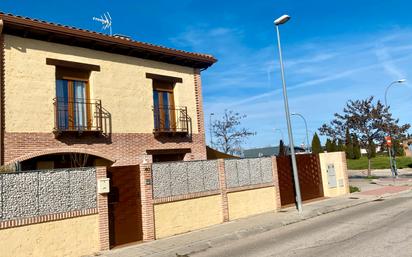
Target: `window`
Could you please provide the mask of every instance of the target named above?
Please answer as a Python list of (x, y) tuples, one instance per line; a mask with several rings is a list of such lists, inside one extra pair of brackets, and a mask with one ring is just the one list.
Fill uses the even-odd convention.
[(155, 129), (159, 131), (171, 131), (171, 132), (176, 130), (176, 124), (175, 111), (173, 91), (173, 87), (174, 83), (153, 80), (153, 99), (154, 105)]
[(88, 82), (90, 73), (89, 71), (79, 70), (70, 68), (56, 67), (56, 107), (57, 113), (56, 117), (57, 125), (59, 130), (78, 130), (76, 131), (90, 130), (91, 124), (92, 123), (91, 116), (90, 103), (89, 82)]

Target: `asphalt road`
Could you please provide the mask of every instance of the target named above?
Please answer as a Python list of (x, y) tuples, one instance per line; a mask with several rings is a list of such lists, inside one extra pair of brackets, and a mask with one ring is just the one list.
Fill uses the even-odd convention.
[(378, 201), (317, 217), (306, 221), (283, 227), (279, 229), (263, 233), (256, 236), (242, 239), (235, 242), (192, 255), (190, 257), (229, 257), (234, 256), (238, 257), (247, 256), (283, 256), (327, 257), (352, 256), (367, 257), (372, 256), (381, 257), (385, 256), (412, 257), (412, 193), (394, 198)]

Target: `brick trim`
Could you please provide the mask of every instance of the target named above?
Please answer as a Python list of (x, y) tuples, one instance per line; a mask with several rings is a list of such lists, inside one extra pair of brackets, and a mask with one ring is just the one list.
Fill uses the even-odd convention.
[(257, 189), (270, 187), (274, 187), (273, 183), (271, 182), (272, 183), (267, 183), (252, 185), (243, 186), (234, 188), (229, 188), (225, 191), (228, 193), (230, 193), (244, 191)]
[(89, 153), (112, 161), (116, 161), (112, 166), (122, 166), (137, 165), (143, 161), (142, 157), (147, 155), (146, 150), (166, 150), (173, 151), (173, 149), (190, 149), (191, 152), (185, 155), (185, 160), (206, 160), (206, 150), (204, 138), (204, 134), (193, 134), (191, 138), (173, 137), (163, 137), (155, 138), (152, 133), (111, 133), (111, 140), (90, 135), (84, 135), (80, 136), (68, 135), (62, 136), (56, 139), (53, 133), (39, 132), (6, 132), (4, 140), (5, 148), (4, 156), (6, 164), (18, 160), (25, 159), (43, 154), (58, 152), (68, 152), (77, 151)]
[(30, 159), (36, 157), (44, 155), (59, 153), (71, 153), (69, 152), (76, 153), (81, 153), (93, 155), (97, 156), (115, 163), (116, 160), (107, 155), (100, 153), (97, 151), (92, 150), (84, 148), (78, 148), (60, 147), (62, 148), (58, 148), (46, 149), (21, 156), (8, 162), (8, 164), (12, 163), (19, 162)]
[(192, 193), (181, 195), (166, 197), (158, 198), (153, 200), (154, 205), (155, 204), (159, 204), (173, 202), (185, 200), (193, 199), (210, 196), (215, 195), (220, 195), (220, 190), (212, 190), (214, 191), (200, 192)]
[(281, 208), (281, 199), (280, 192), (279, 181), (277, 165), (276, 157), (274, 156), (271, 157), (272, 167), (272, 172), (273, 184), (275, 188), (275, 195), (277, 210), (280, 210)]
[(202, 134), (206, 133), (204, 131), (204, 115), (203, 110), (202, 91), (202, 87), (200, 71), (199, 69), (194, 69), (194, 77), (195, 93), (196, 103), (197, 115), (197, 119), (198, 133)]
[(5, 35), (0, 32), (0, 84), (0, 165), (3, 165), (5, 160), (4, 156), (5, 150), (4, 146), (5, 130), (5, 53), (4, 49), (5, 47), (4, 36)]
[[(108, 195), (106, 194), (98, 194), (96, 191), (97, 195), (97, 206), (99, 217), (98, 225), (99, 233), (99, 239), (100, 251), (110, 250), (109, 229), (108, 206)], [(96, 167), (96, 179), (106, 178), (107, 176), (107, 172), (106, 167), (105, 167), (99, 166), (101, 167)]]
[(226, 183), (225, 170), (225, 163), (223, 159), (218, 159), (218, 165), (219, 181), (221, 196), (221, 203), (223, 223), (229, 221), (229, 213), (228, 200), (227, 193), (228, 191)]
[(91, 208), (91, 209), (71, 211), (69, 212), (49, 214), (40, 216), (24, 218), (10, 220), (0, 221), (0, 229), (4, 229), (23, 226), (35, 224), (55, 221), (72, 218), (91, 215), (96, 214), (98, 213), (97, 208)]
[(139, 166), (140, 170), (140, 180), (141, 194), (142, 216), (142, 223), (143, 237), (143, 241), (151, 241), (155, 239), (155, 229), (154, 216), (153, 193), (153, 189), (152, 182), (153, 184), (151, 164), (142, 164)]

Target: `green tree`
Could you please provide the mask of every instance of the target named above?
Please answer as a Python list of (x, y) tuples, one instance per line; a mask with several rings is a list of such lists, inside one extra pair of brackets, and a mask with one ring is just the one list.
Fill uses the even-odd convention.
[[(334, 119), (328, 124), (323, 124), (320, 129), (321, 135), (325, 135), (331, 138), (344, 138), (346, 128), (349, 128), (350, 132), (356, 134), (358, 138), (358, 143), (363, 150), (364, 148), (367, 152), (372, 149), (368, 144), (375, 143), (381, 144), (384, 140), (384, 136), (390, 132), (394, 139), (399, 139), (404, 138), (411, 124), (399, 124), (399, 119), (393, 118), (388, 106), (384, 105), (379, 101), (374, 101), (374, 97), (372, 96), (365, 99), (348, 101), (341, 114), (335, 112)], [(371, 175), (371, 154), (368, 152), (368, 175)]]
[(359, 141), (356, 134), (353, 134), (352, 138), (353, 146), (354, 159), (360, 159), (361, 157), (361, 148), (359, 142)]
[(311, 147), (312, 145), (312, 153), (314, 154), (318, 154), (322, 152), (322, 149), (320, 140), (316, 132), (315, 133), (313, 137)]
[(340, 151), (344, 151), (344, 147), (343, 142), (341, 139), (338, 139), (337, 149), (335, 150)]
[(376, 144), (373, 142), (372, 141), (369, 145), (369, 151), (367, 151), (368, 157), (368, 159), (373, 158), (377, 157), (376, 156)]
[(404, 156), (405, 154), (404, 150), (401, 144), (400, 145), (400, 140), (395, 139), (397, 140), (392, 140), (394, 152), (396, 156)]
[(345, 133), (345, 146), (346, 158), (350, 159), (354, 159), (355, 158), (354, 153), (353, 143), (352, 138), (349, 132), (349, 128), (347, 126)]
[(280, 140), (279, 145), (279, 149), (278, 156), (285, 156), (287, 155), (286, 148), (285, 148), (283, 140)]
[(325, 147), (327, 152), (332, 152), (334, 151), (332, 141), (328, 138), (326, 141)]
[(334, 139), (330, 142), (333, 142), (331, 143), (332, 151), (330, 152), (336, 152), (338, 148), (338, 146), (336, 142), (336, 139)]

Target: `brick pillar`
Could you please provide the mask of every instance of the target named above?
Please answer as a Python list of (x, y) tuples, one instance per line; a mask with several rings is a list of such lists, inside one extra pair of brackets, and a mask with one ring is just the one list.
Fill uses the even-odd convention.
[[(108, 195), (106, 194), (97, 194), (97, 202), (99, 227), (99, 238), (100, 250), (102, 251), (109, 250), (110, 246), (109, 237), (109, 230), (108, 207)], [(96, 176), (97, 180), (108, 177), (107, 176), (106, 166), (99, 166), (97, 167), (96, 168)]]
[(201, 78), (200, 69), (194, 69), (194, 80), (195, 92), (196, 106), (197, 118), (196, 116), (198, 131), (197, 131), (201, 136), (201, 138), (199, 143), (200, 145), (193, 150), (196, 155), (195, 159), (200, 160), (206, 160), (207, 156), (206, 155), (205, 131), (204, 122), (203, 103), (202, 96), (202, 85)]
[(152, 171), (150, 162), (145, 164), (139, 164), (140, 170), (140, 180), (141, 194), (142, 214), (143, 241), (150, 241), (155, 239), (154, 215), (153, 195), (152, 182), (153, 184), (152, 175)]
[[(0, 85), (0, 165), (4, 165), (4, 160), (5, 160), (4, 156), (6, 151), (5, 150), (4, 144), (5, 130), (5, 55), (4, 34), (1, 34), (2, 30), (0, 32)], [(1, 30), (3, 29), (3, 21), (1, 21)]]
[(271, 157), (272, 165), (272, 172), (273, 182), (275, 190), (275, 194), (277, 210), (279, 210), (281, 209), (281, 205), (280, 190), (278, 176), (277, 164), (276, 157), (274, 156)]
[(227, 190), (225, 174), (225, 169), (224, 160), (222, 159), (218, 159), (218, 164), (219, 182), (222, 200), (222, 207), (221, 205), (223, 217), (223, 222), (225, 222), (229, 221), (228, 199), (227, 194)]

